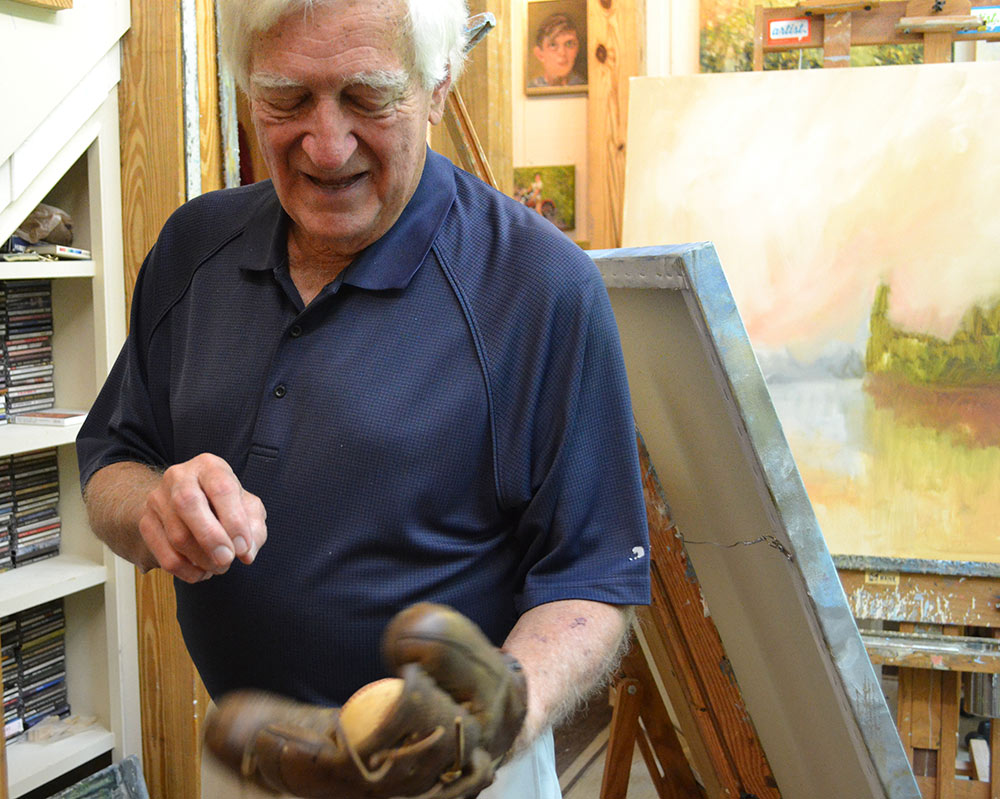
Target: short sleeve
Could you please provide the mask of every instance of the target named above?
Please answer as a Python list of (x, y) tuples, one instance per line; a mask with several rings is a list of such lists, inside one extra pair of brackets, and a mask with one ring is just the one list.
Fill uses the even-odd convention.
[(168, 460), (153, 399), (149, 393), (147, 349), (143, 344), (146, 319), (151, 315), (147, 277), (156, 250), (147, 257), (139, 274), (133, 296), (129, 334), (103, 387), (89, 412), (76, 440), (81, 486), (85, 488), (93, 474), (102, 468), (116, 462), (138, 462), (155, 468), (165, 466)]
[(523, 592), (518, 598), (520, 612), (544, 602), (570, 598), (587, 599), (615, 604), (646, 604), (649, 600), (648, 532), (638, 460), (636, 435), (619, 335), (606, 290), (598, 275), (586, 284), (578, 307), (560, 311), (548, 340), (544, 383), (539, 389), (534, 413), (532, 495), (521, 516), (516, 536), (528, 546)]

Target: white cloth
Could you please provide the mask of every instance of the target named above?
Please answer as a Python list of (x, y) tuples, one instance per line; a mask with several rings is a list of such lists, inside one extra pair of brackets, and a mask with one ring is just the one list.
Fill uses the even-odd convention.
[[(479, 795), (479, 799), (560, 799), (561, 795), (555, 765), (555, 754), (552, 732), (548, 731), (516, 758), (498, 770), (495, 782)], [(202, 758), (202, 799), (275, 799), (274, 794), (243, 781), (233, 772), (223, 767), (206, 751)]]

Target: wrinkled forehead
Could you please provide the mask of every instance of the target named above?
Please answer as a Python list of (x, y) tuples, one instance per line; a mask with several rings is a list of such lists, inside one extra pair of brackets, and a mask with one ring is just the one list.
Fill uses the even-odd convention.
[(412, 38), (408, 21), (408, 10), (405, 0), (316, 0), (295, 7), (280, 16), (266, 29), (253, 34), (248, 63), (251, 79), (276, 61), (310, 59), (318, 61), (325, 59), (352, 58), (356, 52), (365, 51), (369, 59), (376, 58), (384, 63), (376, 66), (394, 71), (400, 66), (409, 73), (414, 63)]

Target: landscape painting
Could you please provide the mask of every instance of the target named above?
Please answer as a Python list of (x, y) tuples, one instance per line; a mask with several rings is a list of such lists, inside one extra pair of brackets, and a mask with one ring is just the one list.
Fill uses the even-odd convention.
[(1000, 185), (1000, 64), (973, 63), (642, 78), (631, 83), (623, 246), (640, 246), (708, 240), (715, 244), (799, 470), (832, 554), (1000, 563), (1000, 231), (996, 186)]
[(556, 227), (563, 231), (570, 231), (576, 228), (575, 209), (575, 197), (576, 185), (574, 164), (561, 166), (514, 167), (514, 198), (552, 222)]

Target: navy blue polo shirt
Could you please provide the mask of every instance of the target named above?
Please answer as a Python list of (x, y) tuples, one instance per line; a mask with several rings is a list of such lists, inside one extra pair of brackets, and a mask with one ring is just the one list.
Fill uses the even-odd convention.
[(390, 616), (410, 603), (427, 600), (453, 605), (474, 620), (499, 645), (521, 612), (544, 602), (576, 598), (631, 605), (648, 602), (648, 543), (630, 404), (617, 330), (603, 283), (592, 261), (541, 217), (429, 152), (418, 189), (394, 226), (305, 307), (289, 276), (286, 248), (287, 219), (269, 182), (204, 195), (174, 212), (142, 267), (134, 293), (129, 337), (77, 440), (82, 484), (112, 462), (135, 461), (161, 468), (209, 451), (225, 459), (267, 509), (268, 540), (251, 566), (235, 561), (227, 573), (192, 586), (175, 580), (179, 621), (194, 662), (212, 696), (240, 687), (259, 687), (318, 703), (340, 704), (361, 685), (384, 674), (379, 639)]

